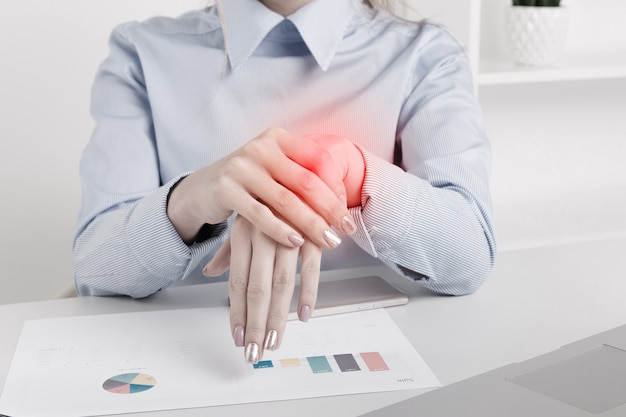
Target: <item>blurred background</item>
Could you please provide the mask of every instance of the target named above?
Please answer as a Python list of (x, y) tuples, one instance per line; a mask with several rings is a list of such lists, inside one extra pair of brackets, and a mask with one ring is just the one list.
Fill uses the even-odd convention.
[[(513, 62), (509, 49), (504, 14), (510, 0), (411, 0), (398, 11), (409, 18), (429, 18), (446, 24), (467, 48), (474, 72), (476, 87), (494, 152), (492, 184), (496, 225), (501, 252), (594, 239), (608, 239), (626, 236), (626, 3), (622, 0), (563, 0), (571, 15), (563, 52), (555, 63), (538, 67), (521, 67)], [(205, 6), (204, 0), (4, 0), (0, 7), (0, 304), (58, 298), (74, 285), (71, 258), (72, 238), (81, 198), (78, 170), (80, 155), (94, 127), (89, 115), (90, 88), (97, 67), (107, 54), (107, 40), (115, 24), (130, 20), (141, 20), (156, 15), (176, 16), (188, 10)]]

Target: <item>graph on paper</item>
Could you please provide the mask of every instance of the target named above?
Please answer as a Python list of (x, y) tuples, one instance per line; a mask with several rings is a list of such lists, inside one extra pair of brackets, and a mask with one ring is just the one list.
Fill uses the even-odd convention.
[(289, 321), (280, 350), (264, 353), (261, 361), (253, 365), (245, 362), (242, 348), (236, 348), (230, 335), (228, 309), (208, 308), (76, 317), (28, 321), (24, 325), (0, 400), (0, 409), (4, 414), (54, 417), (88, 416), (176, 409), (410, 389), (435, 387), (440, 384), (427, 365), (383, 309), (315, 318), (306, 323)]

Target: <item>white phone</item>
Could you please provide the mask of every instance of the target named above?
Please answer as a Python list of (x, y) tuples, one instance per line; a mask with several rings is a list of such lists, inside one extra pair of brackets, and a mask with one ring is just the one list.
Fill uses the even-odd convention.
[[(366, 276), (334, 281), (323, 281), (319, 283), (317, 302), (311, 317), (316, 317), (386, 307), (406, 304), (409, 299), (408, 295), (396, 288), (380, 277), (376, 276)], [(296, 286), (294, 293), (288, 319), (293, 320), (298, 318), (297, 312), (298, 300), (300, 288)]]

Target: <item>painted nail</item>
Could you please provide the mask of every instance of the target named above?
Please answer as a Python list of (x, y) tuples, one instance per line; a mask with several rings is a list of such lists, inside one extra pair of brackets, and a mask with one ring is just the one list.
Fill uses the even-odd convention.
[(305, 305), (301, 307), (298, 316), (299, 316), (299, 320), (303, 322), (308, 322), (308, 321), (310, 318), (311, 311), (310, 306), (306, 305)]
[(349, 235), (354, 233), (357, 229), (357, 227), (351, 216), (345, 216), (342, 220), (342, 228), (345, 233)]
[(324, 231), (323, 236), (324, 240), (328, 243), (331, 248), (335, 248), (341, 244), (341, 240), (338, 235), (334, 233), (331, 229), (329, 229)]
[(202, 271), (204, 276), (209, 277), (210, 277), (211, 270), (210, 268), (211, 262), (210, 262), (206, 264)]
[(277, 340), (278, 334), (276, 330), (270, 330), (267, 335), (265, 340), (264, 349), (272, 351), (276, 350), (277, 346)]
[(303, 245), (305, 241), (302, 236), (299, 235), (295, 233), (291, 233), (288, 237), (288, 239), (294, 246), (299, 247)]
[(259, 346), (255, 343), (250, 343), (246, 346), (245, 351), (245, 358), (248, 363), (250, 363), (254, 364), (258, 362), (259, 358)]
[(233, 337), (235, 344), (235, 346), (239, 347), (243, 347), (244, 345), (244, 330), (243, 326), (239, 325), (238, 324), (233, 331)]

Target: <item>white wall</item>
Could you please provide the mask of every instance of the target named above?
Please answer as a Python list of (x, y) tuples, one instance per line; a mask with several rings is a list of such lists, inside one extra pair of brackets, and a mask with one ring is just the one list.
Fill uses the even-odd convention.
[(570, 82), (540, 83), (482, 87), (480, 95), (487, 130), (493, 149), (492, 193), (494, 202), (494, 215), (500, 250), (508, 250), (598, 239), (626, 237), (626, 78)]
[(71, 245), (80, 198), (80, 188), (77, 171), (80, 154), (91, 133), (92, 123), (88, 112), (91, 83), (97, 67), (107, 54), (107, 39), (114, 25), (129, 20), (146, 18), (155, 15), (177, 15), (189, 9), (203, 7), (205, 0), (2, 0), (0, 6), (0, 304), (55, 297), (72, 285)]
[[(483, 85), (479, 90), (487, 128), (494, 150), (493, 195), (500, 248), (504, 250), (568, 242), (626, 236), (626, 65), (626, 3), (622, 0), (563, 0), (562, 4), (570, 11), (570, 23), (565, 49), (555, 65), (522, 71), (505, 62), (511, 58), (503, 16), (505, 9), (511, 5), (511, 0), (482, 0), (480, 56), (482, 66), (511, 71), (510, 81), (518, 75), (558, 74), (550, 78), (584, 79), (576, 81), (551, 81), (515, 84)], [(532, 78), (542, 81), (541, 75)]]

